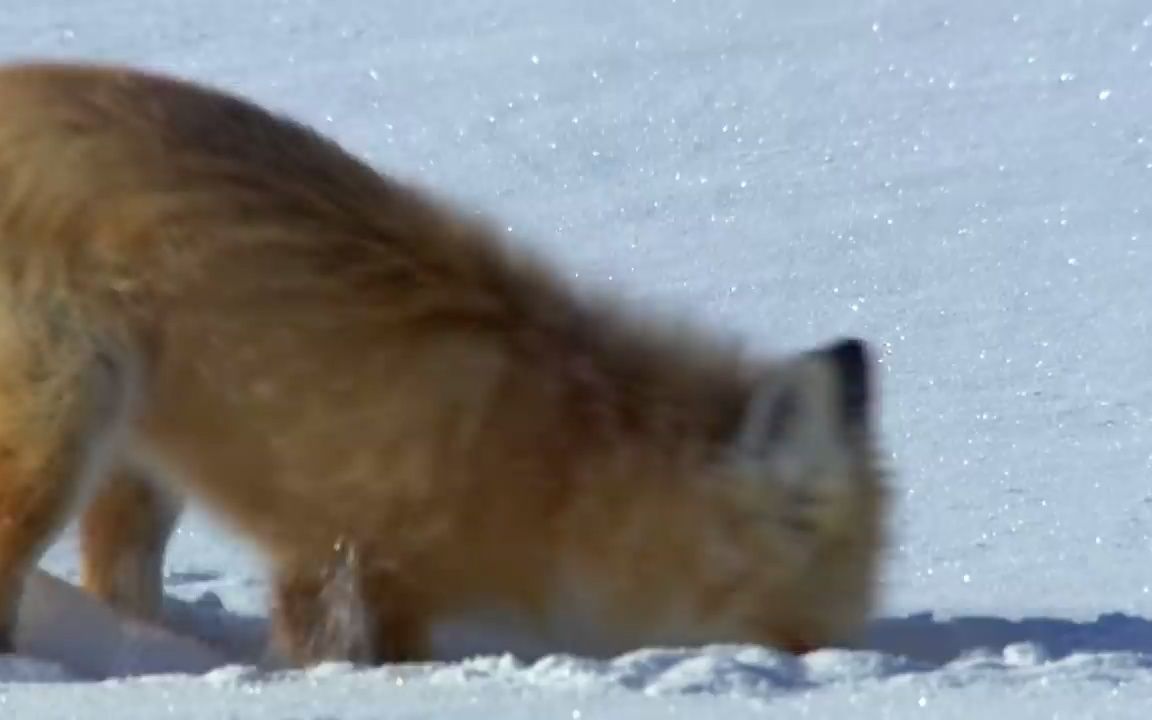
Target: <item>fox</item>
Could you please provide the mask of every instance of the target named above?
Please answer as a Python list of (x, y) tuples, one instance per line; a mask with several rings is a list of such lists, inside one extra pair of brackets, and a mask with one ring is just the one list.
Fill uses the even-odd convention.
[(428, 661), (437, 624), (468, 615), (505, 612), (559, 651), (603, 657), (646, 646), (748, 642), (795, 653), (856, 642), (876, 603), (888, 512), (887, 475), (881, 464), (876, 358), (867, 340), (845, 335), (792, 351), (758, 351), (700, 322), (658, 313), (563, 277), (555, 265), (484, 217), (412, 181), (385, 174), (312, 127), (224, 88), (139, 66), (30, 59), (0, 64), (0, 652), (12, 652), (12, 630), (25, 579), (66, 527), (77, 522), (82, 589), (126, 615), (160, 623), (167, 542), (192, 502), (255, 545), (268, 567), (269, 656), (296, 668), (330, 660), (375, 664)]

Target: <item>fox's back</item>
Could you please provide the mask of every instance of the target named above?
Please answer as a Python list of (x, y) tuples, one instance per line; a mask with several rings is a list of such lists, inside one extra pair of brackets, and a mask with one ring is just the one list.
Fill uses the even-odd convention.
[[(452, 261), (433, 244), (404, 245), (406, 225), (431, 221), (435, 214), (406, 189), (388, 181), (330, 141), (291, 120), (219, 91), (146, 73), (107, 67), (39, 64), (0, 69), (0, 174), (5, 190), (0, 217), (6, 228), (5, 244), (63, 245), (97, 263), (96, 271), (112, 267), (123, 273), (148, 261), (224, 258), (261, 248), (286, 254), (307, 252), (334, 263), (365, 260), (364, 243), (377, 243), (376, 252), (411, 253), (406, 263), (430, 265)], [(168, 264), (146, 274), (179, 273), (181, 266)], [(144, 257), (129, 261), (130, 252)]]
[(153, 339), (176, 355), (187, 342), (206, 368), (214, 346), (235, 357), (249, 354), (262, 373), (278, 367), (272, 356), (313, 357), (333, 374), (342, 366), (334, 358), (387, 353), (405, 327), (416, 331), (444, 320), (496, 332), (548, 315), (540, 310), (542, 292), (559, 307), (567, 298), (500, 248), (487, 230), (407, 186), (382, 176), (334, 143), (302, 125), (220, 91), (133, 69), (59, 64), (33, 64), (0, 69), (0, 267), (6, 291), (28, 303), (51, 302), (67, 306), (98, 336), (112, 321), (137, 323), (116, 331)]

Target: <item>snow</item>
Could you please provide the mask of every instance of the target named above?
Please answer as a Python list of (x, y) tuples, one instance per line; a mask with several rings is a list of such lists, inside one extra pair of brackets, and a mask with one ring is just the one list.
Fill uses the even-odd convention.
[[(152, 623), (135, 622), (118, 616), (109, 608), (91, 599), (76, 587), (47, 573), (39, 572), (30, 576), (22, 595), (14, 641), (17, 656), (5, 662), (0, 656), (0, 678), (6, 679), (13, 674), (34, 676), (43, 669), (51, 677), (66, 677), (70, 674), (80, 677), (97, 678), (171, 672), (206, 672), (228, 663), (232, 658), (197, 640), (195, 632), (179, 633)], [(57, 659), (57, 666), (44, 667), (42, 662), (27, 663), (24, 658)]]
[[(131, 61), (227, 86), (315, 124), (373, 163), (478, 207), (567, 267), (576, 282), (607, 285), (657, 309), (694, 314), (770, 350), (789, 350), (851, 332), (883, 347), (883, 419), (898, 501), (881, 611), (864, 650), (826, 650), (798, 659), (750, 647), (648, 648), (602, 663), (562, 655), (517, 661), (497, 654), (458, 658), (425, 667), (264, 672), (254, 668), (263, 626), (264, 574), (253, 551), (198, 514), (186, 519), (170, 552), (167, 574), (171, 635), (143, 633), (43, 577), (19, 657), (0, 659), (0, 703), (4, 717), (533, 718), (743, 718), (774, 712), (815, 717), (1144, 717), (1152, 695), (1152, 290), (1152, 10), (1143, 0), (918, 0), (810, 0), (805, 3), (452, 0), (416, 4), (391, 0), (38, 0), (0, 13), (0, 58), (46, 56)], [(77, 577), (75, 539), (69, 534), (48, 552), (43, 568), (73, 582)], [(205, 671), (193, 634), (229, 656), (227, 664)]]

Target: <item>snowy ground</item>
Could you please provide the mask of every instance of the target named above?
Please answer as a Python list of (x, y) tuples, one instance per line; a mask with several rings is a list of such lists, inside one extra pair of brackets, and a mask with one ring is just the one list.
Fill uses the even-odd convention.
[[(1152, 6), (1144, 0), (810, 0), (802, 2), (651, 0), (440, 0), (423, 3), (357, 0), (40, 0), (0, 8), (0, 58), (50, 56), (127, 60), (208, 80), (243, 92), (320, 126), (372, 162), (473, 203), (551, 253), (583, 282), (612, 284), (641, 301), (699, 315), (780, 351), (852, 332), (884, 345), (884, 420), (900, 502), (882, 609), (869, 650), (822, 652), (797, 660), (751, 648), (641, 651), (605, 664), (554, 656), (526, 665), (492, 656), (420, 669), (359, 671), (337, 666), (275, 676), (234, 665), (199, 676), (131, 674), (94, 683), (59, 665), (0, 659), (2, 717), (222, 718), (742, 718), (774, 711), (817, 717), (1142, 717), (1152, 705), (1152, 113)], [(167, 572), (174, 624), (244, 651), (261, 635), (264, 576), (251, 552), (200, 517), (191, 517), (177, 536)], [(50, 551), (44, 567), (74, 580), (75, 547), (68, 537)]]

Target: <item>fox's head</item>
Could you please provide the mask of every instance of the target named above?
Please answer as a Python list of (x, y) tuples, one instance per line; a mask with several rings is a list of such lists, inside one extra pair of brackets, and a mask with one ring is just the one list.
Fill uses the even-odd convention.
[(749, 395), (730, 452), (731, 469), (755, 486), (781, 492), (790, 505), (780, 509), (792, 514), (798, 528), (809, 522), (813, 532), (842, 521), (837, 512), (852, 512), (851, 503), (861, 484), (871, 481), (875, 407), (871, 359), (867, 346), (858, 339), (846, 339), (778, 362), (758, 379)]
[(764, 371), (749, 393), (722, 472), (736, 492), (743, 526), (738, 542), (758, 544), (762, 565), (747, 575), (751, 585), (763, 588), (763, 617), (774, 626), (765, 634), (796, 650), (851, 641), (871, 610), (879, 557), (883, 549), (884, 489), (876, 461), (877, 396), (870, 349), (860, 340), (845, 339), (817, 349), (787, 357)]

